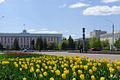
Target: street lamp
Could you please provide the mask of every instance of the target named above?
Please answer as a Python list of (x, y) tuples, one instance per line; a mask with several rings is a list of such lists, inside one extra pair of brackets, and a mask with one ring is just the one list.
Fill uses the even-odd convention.
[(86, 52), (86, 47), (85, 36), (85, 28), (83, 28), (83, 52)]
[(4, 18), (6, 16), (0, 16), (0, 19)]
[(112, 24), (112, 41), (111, 50), (115, 49), (114, 48), (114, 23), (112, 21), (108, 20), (106, 20)]

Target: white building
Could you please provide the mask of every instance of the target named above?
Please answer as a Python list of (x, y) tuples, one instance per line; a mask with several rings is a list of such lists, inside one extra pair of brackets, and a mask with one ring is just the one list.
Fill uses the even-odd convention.
[(95, 38), (100, 39), (100, 35), (108, 33), (105, 31), (97, 30), (93, 30), (95, 31), (90, 32), (90, 37), (97, 37)]
[(51, 42), (59, 42), (57, 43), (61, 42), (62, 38), (62, 34), (38, 34), (34, 33), (30, 34), (32, 33), (27, 33), (26, 29), (25, 31), (24, 29), (22, 33), (0, 33), (0, 43), (4, 46), (2, 47), (6, 47), (7, 46), (10, 50), (12, 47), (14, 42), (14, 38), (15, 40), (17, 38), (19, 42), (19, 45), (21, 49), (24, 48), (30, 48), (31, 41), (34, 40), (36, 44), (36, 39), (39, 37), (41, 37), (43, 40), (46, 39), (48, 43)]
[(113, 45), (113, 40), (115, 44), (115, 41), (119, 39), (120, 37), (120, 32), (115, 32), (114, 35), (114, 41), (113, 38), (113, 34), (112, 33), (100, 35), (100, 40), (102, 41), (107, 39), (109, 41), (110, 47)]

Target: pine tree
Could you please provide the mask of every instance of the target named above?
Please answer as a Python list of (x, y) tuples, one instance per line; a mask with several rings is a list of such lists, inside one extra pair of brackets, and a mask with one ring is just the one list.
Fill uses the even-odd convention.
[(16, 37), (13, 44), (13, 50), (19, 50), (20, 48), (18, 43), (18, 39)]
[(40, 38), (38, 37), (36, 41), (36, 46), (35, 44), (36, 50), (37, 50), (41, 51), (43, 48), (43, 43), (42, 38)]
[(70, 50), (74, 50), (75, 48), (75, 44), (73, 39), (70, 35), (68, 41), (68, 49)]
[(43, 44), (43, 50), (47, 50), (47, 41), (48, 40), (44, 39)]
[(116, 40), (114, 45), (118, 48), (120, 48), (120, 38), (117, 40)]
[(0, 42), (0, 50), (3, 50), (3, 46)]
[(94, 37), (90, 39), (89, 44), (90, 48), (94, 48), (96, 50), (101, 50), (102, 48), (101, 42), (100, 39), (98, 39)]
[(30, 48), (32, 49), (36, 49), (34, 48), (35, 44), (35, 41), (33, 39), (30, 44)]

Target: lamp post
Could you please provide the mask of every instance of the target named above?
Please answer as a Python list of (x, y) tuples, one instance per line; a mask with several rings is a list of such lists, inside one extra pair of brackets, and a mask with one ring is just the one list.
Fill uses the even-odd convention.
[(112, 21), (108, 20), (106, 20), (112, 24), (112, 41), (111, 50), (114, 50), (114, 23)]
[(83, 28), (83, 52), (86, 52), (86, 47), (85, 36), (85, 28)]
[[(2, 45), (0, 41), (0, 45), (2, 46), (1, 49), (3, 53), (3, 43)], [(0, 19), (4, 18), (4, 16), (0, 16)]]
[(0, 19), (4, 18), (4, 16), (0, 16)]

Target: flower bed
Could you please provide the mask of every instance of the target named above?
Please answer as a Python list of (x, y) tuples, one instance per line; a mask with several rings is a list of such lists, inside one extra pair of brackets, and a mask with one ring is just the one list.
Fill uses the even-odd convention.
[(109, 59), (93, 60), (88, 59), (90, 58), (84, 57), (77, 57), (79, 56), (71, 57), (51, 56), (44, 55), (42, 56), (34, 57), (18, 58), (20, 57), (14, 58), (7, 58), (0, 61), (0, 80), (119, 80), (120, 78), (120, 62), (116, 60), (111, 62)]

